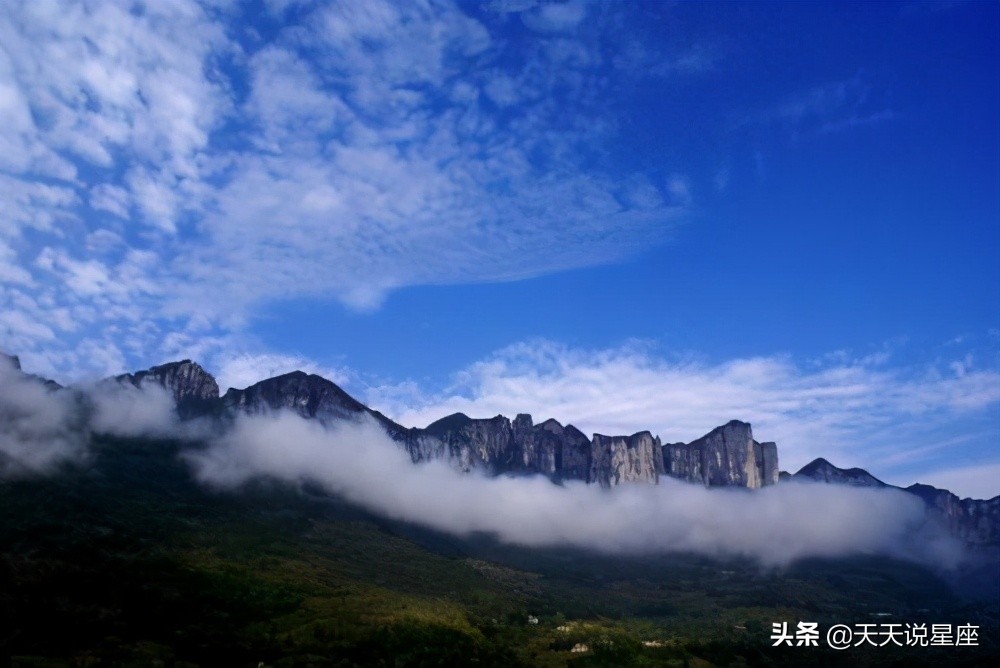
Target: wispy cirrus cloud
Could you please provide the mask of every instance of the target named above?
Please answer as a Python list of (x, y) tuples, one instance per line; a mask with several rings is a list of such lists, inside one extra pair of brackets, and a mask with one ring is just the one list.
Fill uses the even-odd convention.
[(847, 79), (832, 81), (787, 95), (771, 107), (741, 120), (740, 125), (777, 125), (795, 133), (830, 133), (893, 120), (899, 116), (878, 94), (863, 72)]
[[(3, 323), (4, 345), (21, 353), (43, 372), (72, 369), (106, 373), (134, 354), (168, 353), (164, 340), (225, 339), (242, 329), (249, 311), (260, 304), (294, 297), (334, 296), (355, 309), (374, 309), (394, 289), (410, 285), (509, 280), (614, 261), (667, 236), (691, 202), (656, 173), (610, 171), (595, 160), (620, 131), (610, 105), (616, 83), (601, 73), (611, 57), (575, 31), (601, 18), (588, 4), (544, 5), (530, 9), (517, 45), (496, 37), (497, 13), (472, 14), (449, 2), (334, 2), (315, 5), (276, 4), (255, 30), (246, 27), (240, 8), (185, 0), (157, 6), (130, 2), (83, 5), (53, 1), (7, 4), (0, 12), (0, 104), (9, 120), (0, 130), (0, 190), (7, 205), (0, 221), (7, 243), (0, 257), (0, 304), (18, 313)], [(106, 352), (82, 357), (82, 347)]]

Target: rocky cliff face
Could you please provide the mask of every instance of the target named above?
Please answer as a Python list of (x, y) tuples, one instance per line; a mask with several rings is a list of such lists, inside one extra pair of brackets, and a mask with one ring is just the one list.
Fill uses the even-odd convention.
[(446, 458), (463, 471), (480, 470), (496, 475), (514, 470), (518, 459), (514, 446), (513, 429), (510, 420), (501, 415), (488, 419), (472, 419), (460, 412), (434, 422), (425, 429), (414, 433), (411, 441), (416, 443), (416, 448), (411, 446), (411, 457), (416, 461)]
[(113, 381), (130, 384), (138, 388), (150, 385), (156, 385), (164, 388), (172, 395), (177, 406), (178, 414), (182, 417), (191, 417), (211, 412), (219, 399), (219, 388), (215, 379), (198, 364), (188, 359), (152, 367), (146, 370), (114, 377)]
[(518, 414), (512, 423), (512, 436), (516, 451), (520, 456), (520, 460), (515, 464), (520, 468), (526, 471), (538, 472), (550, 477), (555, 477), (559, 471), (561, 456), (561, 439), (554, 432), (534, 427), (532, 417), (528, 414)]
[(666, 474), (691, 482), (697, 482), (709, 486), (733, 486), (757, 488), (778, 483), (777, 445), (773, 442), (759, 443), (754, 440), (750, 424), (734, 420), (715, 429), (708, 434), (688, 444), (678, 443), (665, 445), (663, 449), (663, 468)]
[(493, 475), (507, 473), (541, 473), (555, 480), (581, 480), (607, 487), (634, 482), (656, 484), (661, 476), (668, 475), (707, 486), (738, 486), (754, 488), (777, 483), (778, 474), (777, 449), (774, 443), (756, 443), (749, 424), (734, 421), (689, 444), (663, 444), (647, 430), (626, 437), (595, 434), (591, 440), (571, 425), (564, 427), (553, 418), (535, 426), (530, 415), (520, 414), (512, 422), (503, 416), (486, 419), (473, 419), (461, 413), (443, 418), (424, 429), (412, 429), (406, 436), (407, 446), (415, 462), (446, 458), (463, 470), (482, 470)]
[(777, 484), (780, 476), (777, 448), (776, 442), (766, 442), (758, 443), (754, 442), (755, 452), (755, 456), (758, 466), (758, 474), (762, 486), (765, 486)]
[(544, 438), (552, 437), (556, 444), (556, 468), (554, 476), (562, 480), (572, 480), (589, 481), (590, 475), (592, 454), (591, 441), (578, 429), (572, 425), (563, 426), (554, 419), (549, 419), (532, 428)]
[(551, 419), (535, 426), (529, 414), (518, 414), (513, 421), (501, 415), (487, 419), (472, 419), (460, 412), (437, 421), (422, 429), (411, 429), (403, 439), (415, 462), (442, 459), (449, 460), (462, 470), (481, 470), (493, 475), (509, 473), (539, 473), (556, 480), (575, 479), (588, 481), (590, 473), (590, 441), (572, 425), (565, 427)]
[(949, 491), (918, 483), (904, 489), (920, 497), (934, 513), (940, 517), (952, 533), (967, 543), (975, 545), (1000, 545), (1000, 496), (987, 500), (961, 499)]
[(607, 436), (595, 434), (592, 441), (592, 452), (589, 482), (600, 484), (603, 488), (629, 482), (638, 482), (656, 484), (663, 469), (661, 446), (659, 438), (654, 438), (650, 432), (644, 431), (628, 436)]
[(147, 370), (117, 376), (115, 380), (133, 385), (140, 388), (148, 384), (155, 384), (168, 389), (178, 403), (193, 399), (205, 401), (219, 399), (219, 388), (215, 379), (198, 364), (188, 359), (152, 367)]

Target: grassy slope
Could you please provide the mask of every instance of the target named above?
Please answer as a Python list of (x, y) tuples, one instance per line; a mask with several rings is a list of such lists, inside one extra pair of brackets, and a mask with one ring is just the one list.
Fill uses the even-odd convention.
[[(379, 519), (335, 501), (274, 484), (259, 483), (237, 494), (208, 492), (191, 481), (173, 443), (105, 439), (91, 464), (42, 479), (0, 482), (0, 660), (20, 665), (100, 664), (301, 665), (698, 665), (701, 660), (719, 664), (796, 665), (819, 662), (975, 665), (997, 650), (997, 606), (958, 602), (937, 579), (917, 567), (881, 559), (804, 563), (782, 572), (765, 572), (739, 559), (723, 562), (682, 555), (613, 559), (563, 550), (525, 550), (500, 545), (486, 537), (462, 540)], [(772, 649), (768, 638), (773, 621), (867, 622), (873, 613), (892, 613), (892, 621), (979, 623), (983, 649), (854, 652), (838, 655), (823, 649)], [(568, 652), (578, 642), (593, 650), (582, 656)], [(526, 624), (528, 613), (541, 617), (538, 626)], [(660, 647), (642, 646), (642, 641), (660, 641)]]

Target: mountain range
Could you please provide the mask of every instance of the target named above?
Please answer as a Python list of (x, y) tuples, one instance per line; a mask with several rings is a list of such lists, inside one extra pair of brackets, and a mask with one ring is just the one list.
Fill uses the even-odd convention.
[[(370, 419), (383, 428), (387, 435), (407, 451), (414, 463), (445, 459), (461, 471), (477, 471), (492, 475), (544, 475), (556, 483), (581, 481), (607, 488), (629, 483), (656, 484), (663, 476), (709, 487), (735, 487), (756, 489), (789, 481), (802, 481), (875, 488), (893, 488), (861, 468), (840, 469), (821, 457), (792, 474), (779, 470), (777, 444), (755, 440), (750, 424), (735, 419), (688, 443), (663, 443), (648, 430), (626, 435), (585, 434), (571, 424), (564, 425), (552, 418), (536, 424), (529, 414), (519, 414), (512, 420), (500, 414), (491, 418), (471, 418), (459, 412), (442, 418), (422, 428), (407, 428), (357, 400), (334, 383), (318, 375), (296, 371), (260, 381), (244, 389), (230, 389), (222, 395), (217, 382), (199, 363), (184, 359), (102, 381), (141, 387), (152, 385), (164, 388), (173, 398), (180, 416), (186, 419), (209, 416), (228, 420), (240, 414), (264, 415), (286, 410), (328, 426), (344, 420)], [(950, 533), (971, 547), (1000, 548), (1000, 496), (987, 500), (961, 499), (950, 491), (917, 483), (901, 490), (921, 498), (934, 521), (944, 522)], [(22, 372), (18, 357), (0, 354), (17, 370), (54, 391), (65, 391), (58, 383)]]

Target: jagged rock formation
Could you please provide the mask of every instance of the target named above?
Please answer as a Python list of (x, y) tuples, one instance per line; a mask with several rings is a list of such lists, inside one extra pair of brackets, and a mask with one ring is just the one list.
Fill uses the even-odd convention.
[(411, 449), (411, 456), (417, 461), (441, 458), (448, 458), (463, 471), (482, 470), (494, 475), (511, 471), (516, 468), (518, 458), (514, 447), (513, 428), (509, 419), (501, 415), (488, 419), (473, 419), (461, 413), (457, 413), (430, 424), (415, 439), (420, 445), (417, 450)]
[(776, 483), (778, 473), (776, 444), (754, 442), (750, 424), (734, 421), (689, 444), (662, 445), (659, 438), (646, 431), (627, 436), (594, 435), (590, 440), (572, 425), (564, 427), (553, 418), (534, 426), (530, 415), (520, 413), (513, 422), (501, 415), (488, 419), (474, 419), (459, 413), (438, 420), (424, 429), (412, 429), (404, 438), (415, 462), (447, 458), (463, 471), (481, 470), (493, 475), (508, 473), (542, 473), (556, 480), (581, 480), (607, 487), (632, 482), (656, 484), (662, 474), (709, 486), (738, 486), (756, 488)]
[(290, 410), (304, 418), (316, 419), (326, 424), (345, 419), (355, 420), (362, 416), (369, 416), (386, 429), (390, 436), (397, 439), (409, 431), (381, 414), (363, 405), (332, 382), (318, 375), (296, 371), (261, 381), (245, 389), (230, 388), (220, 400), (224, 408), (231, 412), (255, 415), (269, 414), (284, 409)]
[(916, 483), (904, 489), (920, 497), (933, 510), (941, 516), (953, 534), (967, 543), (977, 545), (1000, 545), (1000, 495), (988, 500), (961, 499), (950, 491)]
[(312, 375), (297, 371), (261, 381), (242, 390), (230, 388), (221, 399), (227, 408), (252, 415), (266, 414), (283, 409), (288, 409), (305, 418), (314, 418), (325, 421), (351, 419), (366, 411), (366, 407), (354, 399), (335, 384), (317, 375)]
[(535, 426), (535, 430), (549, 433), (558, 440), (557, 461), (557, 472), (562, 480), (574, 480), (589, 481), (592, 453), (590, 440), (578, 429), (572, 425), (563, 426), (557, 421), (551, 418)]
[(0, 364), (7, 366), (7, 368), (20, 373), (23, 377), (31, 378), (41, 383), (51, 391), (62, 389), (60, 384), (52, 380), (33, 374), (28, 374), (23, 371), (19, 357), (15, 355), (9, 355), (0, 351)]
[(750, 424), (734, 420), (689, 444), (677, 443), (663, 446), (663, 467), (666, 474), (692, 482), (699, 482), (709, 486), (734, 486), (757, 488), (778, 483), (777, 446), (772, 442), (759, 443), (754, 440)]
[(874, 487), (879, 488), (888, 486), (883, 482), (861, 468), (841, 469), (833, 465), (824, 458), (818, 458), (801, 469), (794, 475), (792, 479), (807, 479), (821, 482), (841, 484), (863, 487)]
[(152, 367), (146, 370), (117, 376), (112, 380), (121, 383), (126, 383), (139, 388), (149, 385), (157, 385), (169, 391), (177, 405), (178, 413), (183, 417), (191, 417), (204, 412), (219, 399), (219, 387), (214, 377), (198, 364), (188, 359)]
[(158, 385), (170, 391), (176, 401), (180, 402), (190, 399), (206, 400), (219, 399), (219, 387), (214, 377), (198, 364), (188, 359), (152, 367), (147, 370), (116, 376), (115, 381), (131, 384), (138, 388), (150, 383)]
[(501, 415), (486, 419), (472, 419), (460, 412), (441, 419), (422, 429), (412, 429), (402, 438), (416, 463), (436, 459), (447, 459), (464, 471), (476, 469), (495, 475), (507, 473), (541, 473), (555, 480), (577, 479), (587, 481), (590, 474), (590, 441), (577, 429), (571, 425), (565, 427), (551, 419), (535, 426), (529, 414), (518, 414), (513, 422)]
[(629, 436), (609, 436), (594, 434), (592, 444), (592, 458), (589, 482), (595, 482), (605, 488), (628, 482), (657, 483), (660, 475), (663, 471), (663, 460), (660, 439), (646, 430)]
[(139, 387), (146, 383), (156, 383), (171, 391), (183, 417), (193, 413), (264, 414), (285, 410), (326, 423), (370, 417), (407, 450), (414, 462), (445, 459), (463, 471), (479, 470), (489, 474), (543, 474), (554, 480), (579, 480), (608, 487), (631, 482), (657, 483), (662, 474), (709, 486), (738, 486), (756, 488), (777, 482), (777, 452), (774, 443), (756, 443), (749, 424), (734, 420), (689, 444), (662, 445), (659, 438), (646, 431), (627, 436), (594, 435), (591, 440), (573, 426), (549, 419), (535, 426), (529, 414), (520, 414), (512, 421), (501, 415), (486, 419), (474, 419), (459, 413), (441, 419), (423, 428), (408, 429), (362, 404), (328, 379), (298, 371), (267, 379), (244, 389), (230, 389), (219, 400), (217, 383), (203, 368), (187, 359), (115, 378), (119, 382), (127, 382)]
[(531, 415), (527, 414), (518, 414), (512, 423), (512, 435), (514, 443), (520, 444), (520, 460), (517, 465), (527, 470), (533, 470), (554, 478), (559, 472), (562, 449), (561, 439), (554, 432), (534, 427)]
[(819, 457), (805, 466), (790, 478), (795, 481), (819, 482), (864, 487), (898, 489), (915, 495), (922, 499), (933, 517), (945, 525), (950, 533), (969, 545), (978, 546), (1000, 546), (1000, 496), (987, 500), (961, 499), (949, 491), (918, 483), (906, 488), (902, 488), (887, 484), (860, 468), (842, 469)]

